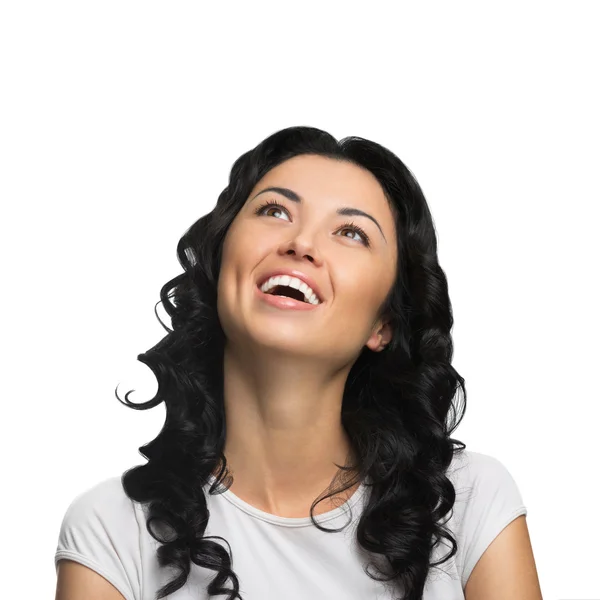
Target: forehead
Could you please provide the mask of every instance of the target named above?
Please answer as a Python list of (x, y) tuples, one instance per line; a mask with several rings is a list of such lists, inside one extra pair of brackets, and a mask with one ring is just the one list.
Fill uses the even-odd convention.
[(291, 188), (309, 203), (314, 202), (337, 201), (345, 203), (350, 203), (354, 206), (367, 205), (372, 208), (379, 206), (382, 211), (389, 209), (387, 200), (380, 184), (372, 173), (361, 167), (347, 161), (342, 161), (316, 155), (302, 155), (293, 157), (271, 169), (255, 186), (250, 196), (271, 185), (278, 185)]

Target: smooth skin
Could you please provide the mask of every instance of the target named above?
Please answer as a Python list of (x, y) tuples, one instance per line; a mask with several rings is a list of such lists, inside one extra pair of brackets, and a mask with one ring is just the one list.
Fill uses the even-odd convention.
[[(223, 361), (224, 398), (227, 427), (224, 453), (233, 478), (232, 493), (258, 509), (283, 517), (309, 517), (312, 502), (326, 490), (340, 470), (334, 464), (345, 464), (353, 449), (341, 421), (341, 409), (348, 373), (364, 348), (379, 353), (391, 339), (391, 327), (379, 311), (396, 278), (397, 246), (393, 214), (382, 187), (372, 173), (353, 164), (314, 155), (302, 155), (291, 158), (270, 170), (257, 182), (225, 235), (218, 285), (218, 315), (227, 339)], [(260, 276), (279, 268), (294, 269), (313, 279), (325, 301), (313, 311), (277, 310), (259, 299), (256, 292)], [(344, 495), (316, 505), (314, 515), (330, 509), (345, 499)], [(340, 215), (345, 208), (367, 212), (380, 226), (364, 215)], [(347, 225), (348, 221), (362, 228), (369, 240), (368, 245), (361, 234)], [(262, 206), (275, 201), (282, 206)]]
[(69, 560), (63, 559), (58, 562), (57, 585), (55, 600), (126, 600), (124, 596), (108, 581), (103, 577), (93, 570), (79, 563)]
[(491, 543), (475, 566), (468, 580), (464, 591), (466, 600), (543, 600), (525, 515), (522, 515), (513, 520)]

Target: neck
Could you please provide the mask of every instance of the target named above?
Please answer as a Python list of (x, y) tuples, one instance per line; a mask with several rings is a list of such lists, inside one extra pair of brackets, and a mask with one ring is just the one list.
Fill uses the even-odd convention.
[[(224, 396), (226, 423), (226, 440), (224, 452), (229, 470), (234, 479), (231, 489), (250, 503), (274, 514), (305, 513), (308, 506), (329, 486), (340, 471), (335, 464), (346, 465), (354, 456), (350, 441), (341, 423), (341, 407), (348, 369), (326, 370), (313, 359), (300, 359), (283, 355), (258, 357), (255, 353), (232, 353), (226, 349), (223, 366)], [(341, 473), (342, 482), (348, 480), (352, 473)], [(254, 360), (248, 361), (247, 356), (253, 356)]]

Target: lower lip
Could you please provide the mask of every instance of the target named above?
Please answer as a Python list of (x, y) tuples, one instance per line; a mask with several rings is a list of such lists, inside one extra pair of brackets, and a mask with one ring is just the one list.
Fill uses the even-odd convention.
[(278, 308), (283, 309), (303, 311), (310, 311), (315, 309), (320, 305), (316, 305), (309, 303), (297, 300), (287, 297), (263, 293), (258, 286), (255, 286), (256, 292), (260, 299), (266, 303)]

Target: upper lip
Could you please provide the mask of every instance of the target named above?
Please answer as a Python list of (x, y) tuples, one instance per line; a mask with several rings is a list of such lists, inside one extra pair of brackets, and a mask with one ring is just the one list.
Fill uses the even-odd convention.
[(324, 297), (317, 283), (310, 277), (304, 273), (293, 269), (280, 268), (278, 269), (274, 269), (260, 276), (257, 284), (259, 288), (270, 278), (276, 276), (287, 275), (291, 277), (296, 277), (308, 285), (313, 290), (321, 304), (324, 300)]

